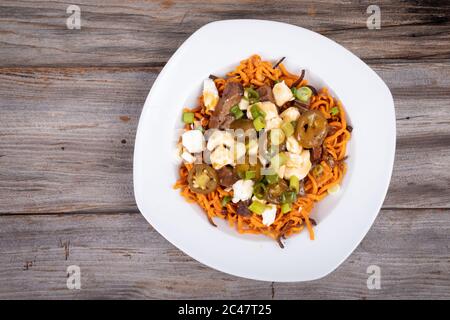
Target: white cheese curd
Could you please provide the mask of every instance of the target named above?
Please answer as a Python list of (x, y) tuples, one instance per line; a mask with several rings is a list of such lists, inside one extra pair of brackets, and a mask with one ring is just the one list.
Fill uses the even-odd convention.
[(287, 149), (290, 153), (299, 154), (302, 152), (302, 148), (299, 144), (297, 140), (292, 136), (291, 136), (287, 138), (286, 143), (286, 147)]
[(258, 158), (262, 166), (265, 167), (269, 162), (270, 161), (263, 156), (264, 155), (259, 155)]
[(215, 130), (209, 138), (207, 144), (207, 148), (211, 153), (210, 158), (212, 165), (215, 169), (219, 169), (225, 165), (229, 164), (234, 166), (238, 160), (244, 157), (246, 153), (246, 147), (244, 143), (240, 142), (235, 142), (233, 133), (226, 131)]
[(212, 165), (214, 169), (218, 170), (226, 165), (230, 164), (230, 165), (234, 163), (233, 152), (233, 151), (229, 149), (222, 145), (221, 145), (214, 149), (216, 150), (211, 152), (210, 156), (210, 160)]
[(275, 221), (277, 209), (275, 205), (269, 204), (270, 205), (266, 205), (266, 209), (263, 211), (262, 215), (263, 221), (262, 221), (264, 225), (269, 226)]
[(240, 102), (239, 103), (239, 108), (242, 110), (247, 110), (249, 105), (249, 103), (248, 99), (241, 98)]
[(204, 80), (203, 85), (203, 101), (206, 108), (210, 111), (214, 110), (219, 100), (219, 96), (218, 91), (215, 84), (213, 80), (208, 78)]
[(177, 162), (181, 162), (183, 160), (181, 156), (183, 152), (183, 147), (181, 142), (178, 142), (175, 149), (175, 155), (174, 155)]
[(286, 168), (284, 174), (284, 179), (288, 179), (292, 176), (296, 176), (300, 180), (306, 177), (312, 166), (310, 159), (310, 155), (309, 150), (304, 150), (299, 154), (290, 153), (290, 152), (286, 153), (288, 157), (286, 163)]
[(259, 199), (255, 196), (254, 195), (251, 199), (252, 201), (256, 201), (260, 202), (264, 204), (266, 204), (266, 201), (263, 199)]
[(295, 121), (300, 117), (300, 113), (298, 109), (294, 107), (290, 107), (288, 108), (280, 114), (280, 115), (284, 122), (290, 122)]
[(276, 129), (280, 128), (283, 122), (283, 121), (279, 116), (275, 117), (266, 121), (265, 129), (268, 131), (269, 130)]
[(286, 103), (286, 102), (294, 100), (294, 97), (292, 92), (290, 88), (286, 85), (284, 81), (283, 81), (276, 84), (275, 85), (272, 89), (276, 104), (280, 107)]
[(278, 110), (276, 106), (272, 102), (268, 101), (263, 101), (265, 102), (260, 102), (258, 106), (265, 114), (265, 120), (267, 121), (274, 118), (278, 117)]
[(252, 197), (253, 189), (254, 182), (251, 180), (245, 180), (241, 179), (234, 183), (232, 187), (233, 187), (233, 194), (232, 203), (236, 203), (240, 201), (244, 201), (249, 199)]
[(205, 142), (204, 136), (200, 130), (191, 130), (184, 132), (182, 135), (182, 145), (186, 148), (188, 152), (192, 153), (196, 153), (201, 152), (204, 150)]
[(247, 109), (247, 116), (249, 119), (253, 119), (251, 112), (252, 107), (255, 105), (262, 111), (265, 113), (265, 118), (266, 122), (274, 118), (278, 117), (278, 111), (276, 105), (269, 101), (265, 101), (263, 102), (259, 102), (252, 105)]
[(251, 156), (256, 156), (258, 152), (259, 144), (258, 146), (258, 141), (255, 139), (253, 139), (248, 142), (248, 154)]
[(195, 162), (196, 158), (197, 157), (195, 157), (190, 153), (186, 151), (184, 151), (181, 155), (181, 157), (185, 162), (190, 164)]
[(232, 133), (227, 131), (215, 130), (209, 138), (207, 144), (207, 149), (210, 151), (214, 150), (214, 149), (220, 145), (224, 145), (230, 148), (233, 147), (234, 143), (234, 137)]
[(277, 172), (279, 177), (280, 178), (282, 179), (284, 177), (286, 169), (286, 166), (284, 165), (279, 167)]
[(284, 178), (286, 179), (290, 179), (290, 177), (295, 176), (300, 180), (306, 177), (311, 167), (306, 166), (302, 166), (300, 167), (286, 167), (286, 169), (284, 173)]
[(237, 142), (236, 144), (235, 142), (234, 148), (235, 154), (235, 158), (236, 160), (240, 159), (245, 156), (246, 152), (246, 148), (245, 144), (241, 142)]
[[(304, 160), (301, 154), (297, 154), (289, 152), (287, 152), (285, 153), (286, 157), (286, 165), (289, 167), (294, 167), (302, 165)], [(304, 154), (303, 156), (305, 156)]]

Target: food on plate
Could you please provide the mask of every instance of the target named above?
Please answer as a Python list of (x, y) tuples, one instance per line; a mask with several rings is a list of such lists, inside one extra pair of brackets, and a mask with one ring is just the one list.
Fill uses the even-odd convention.
[(327, 88), (317, 89), (307, 83), (305, 69), (299, 75), (289, 72), (281, 61), (275, 64), (263, 60), (256, 54), (242, 62), (224, 77), (211, 76), (203, 81), (203, 91), (195, 108), (183, 110), (182, 119), (184, 126), (178, 145), (180, 159), (179, 178), (174, 187), (181, 190), (181, 195), (189, 202), (198, 204), (202, 208), (211, 224), (215, 226), (214, 218), (225, 219), (241, 233), (262, 234), (272, 237), (284, 248), (283, 239), (307, 229), (313, 241), (315, 220), (310, 217), (315, 203), (330, 194), (337, 194), (346, 171), (346, 150), (352, 129), (347, 123), (345, 111), (341, 103), (329, 94)]

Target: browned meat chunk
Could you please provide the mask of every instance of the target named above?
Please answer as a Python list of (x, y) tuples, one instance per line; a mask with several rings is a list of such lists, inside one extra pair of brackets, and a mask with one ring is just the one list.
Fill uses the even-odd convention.
[(249, 201), (239, 201), (237, 204), (236, 214), (243, 216), (247, 216), (251, 215), (251, 213), (249, 209), (248, 210)]
[(258, 92), (260, 101), (262, 102), (267, 101), (271, 101), (269, 102), (275, 103), (275, 101), (271, 87), (267, 85), (263, 85), (265, 86), (262, 86), (256, 90)]
[(322, 155), (322, 146), (316, 146), (318, 147), (313, 147), (311, 151), (311, 161), (312, 163), (316, 163), (320, 162)]
[(338, 127), (332, 126), (328, 126), (328, 129), (327, 136), (331, 136), (335, 134), (339, 129)]
[(234, 118), (230, 113), (230, 109), (235, 105), (239, 103), (243, 95), (243, 88), (241, 84), (236, 82), (228, 82), (225, 87), (222, 96), (219, 101), (210, 119), (209, 124), (209, 128), (227, 129), (230, 125)]
[(232, 167), (226, 166), (225, 166), (218, 170), (217, 169), (217, 174), (219, 178), (219, 182), (221, 186), (227, 187), (231, 187), (235, 182), (239, 180), (239, 178), (234, 171)]

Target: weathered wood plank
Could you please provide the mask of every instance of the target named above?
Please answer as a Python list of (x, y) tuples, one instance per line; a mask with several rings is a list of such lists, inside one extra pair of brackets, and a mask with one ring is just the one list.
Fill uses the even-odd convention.
[[(450, 225), (450, 216), (448, 210), (416, 210), (412, 212), (408, 209), (399, 211), (382, 210), (374, 225), (360, 245), (344, 264), (333, 273), (321, 280), (300, 285), (294, 284), (275, 284), (276, 293), (275, 298), (289, 297), (294, 299), (299, 298), (312, 299), (316, 298), (331, 299), (341, 299), (350, 297), (361, 299), (448, 299), (450, 295), (450, 257), (449, 253), (450, 239), (449, 231)], [(381, 290), (367, 290), (366, 282), (368, 277), (367, 267), (372, 265), (380, 266), (381, 274)], [(314, 295), (308, 298), (310, 291), (315, 292), (320, 291), (321, 295)]]
[[(159, 68), (55, 68), (0, 68), (0, 169), (0, 213), (73, 212), (124, 212), (136, 211), (132, 188), (132, 162), (133, 144), (137, 123), (145, 97), (157, 74)], [(447, 191), (450, 180), (449, 160), (450, 128), (449, 97), (450, 65), (445, 63), (404, 64), (373, 65), (392, 89), (395, 99), (397, 116), (398, 138), (396, 163), (389, 193), (385, 202), (385, 207), (450, 207), (450, 198)]]
[[(52, 215), (4, 215), (0, 217), (0, 298), (192, 298), (196, 299), (217, 298), (281, 299), (422, 298), (437, 299), (450, 298), (450, 210), (415, 210), (414, 214), (406, 210), (383, 210), (370, 231), (356, 251), (334, 272), (321, 280), (305, 283), (274, 283), (273, 292), (271, 283), (247, 280), (227, 275), (204, 266), (179, 251), (170, 244), (148, 225), (140, 214)], [(78, 265), (81, 269), (81, 290), (67, 290), (66, 285), (66, 268), (70, 265)], [(369, 265), (378, 265), (381, 269), (381, 290), (368, 290), (366, 284), (368, 276), (366, 270)]]
[(235, 2), (221, 0), (207, 1), (194, 0), (184, 1), (171, 0), (153, 1), (132, 1), (114, 0), (105, 5), (103, 1), (81, 0), (69, 2), (81, 7), (81, 30), (68, 30), (66, 24), (68, 3), (64, 1), (27, 1), (3, 0), (0, 5), (0, 66), (45, 66), (126, 65), (135, 64), (151, 66), (165, 63), (178, 46), (193, 32), (206, 23), (217, 20), (248, 18), (274, 20), (305, 27), (318, 32), (340, 43), (364, 59), (441, 59), (450, 57), (450, 22), (450, 6), (443, 1), (393, 1), (380, 4), (382, 22), (380, 30), (367, 30), (366, 21), (369, 16), (365, 11), (372, 1), (351, 1), (339, 2), (328, 0), (306, 4), (291, 0), (282, 2), (251, 0)]
[(2, 97), (0, 104), (0, 112), (1, 124), (0, 128), (1, 198), (0, 212), (38, 212), (99, 211), (120, 209), (127, 211), (136, 209), (132, 189), (132, 165), (133, 143), (140, 112), (149, 89), (156, 75), (155, 69), (125, 70), (108, 69), (104, 70), (69, 69), (5, 70), (0, 71), (0, 90)]

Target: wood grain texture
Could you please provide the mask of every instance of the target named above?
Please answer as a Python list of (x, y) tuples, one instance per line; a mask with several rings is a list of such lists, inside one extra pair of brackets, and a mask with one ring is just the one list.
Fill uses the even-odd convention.
[[(416, 298), (443, 299), (450, 298), (450, 210), (416, 210), (412, 213), (407, 210), (383, 210), (370, 231), (359, 247), (336, 271), (322, 279), (306, 283), (274, 283), (253, 281), (230, 276), (202, 265), (175, 248), (150, 227), (140, 214), (54, 215), (3, 215), (0, 219), (0, 298), (137, 298), (172, 298), (215, 299), (233, 298), (262, 299), (289, 299)], [(67, 275), (66, 270), (68, 265), (78, 265), (81, 269), (81, 290), (68, 290), (66, 286)], [(371, 265), (378, 265), (381, 269), (381, 290), (368, 290), (366, 283), (368, 276), (367, 267)]]
[(156, 70), (152, 69), (65, 69), (43, 69), (2, 70), (0, 77), (0, 90), (3, 96), (0, 102), (0, 115), (2, 122), (0, 129), (0, 160), (2, 164), (0, 193), (2, 199), (9, 199), (2, 202), (0, 212), (51, 212), (123, 210), (127, 211), (136, 209), (132, 189), (132, 165), (133, 143), (140, 112), (149, 89), (156, 75)]
[(367, 30), (366, 21), (369, 16), (366, 11), (372, 1), (337, 1), (325, 0), (307, 4), (291, 0), (282, 2), (251, 0), (232, 2), (223, 0), (203, 1), (198, 0), (178, 1), (171, 0), (153, 1), (133, 1), (113, 0), (108, 2), (87, 0), (69, 2), (81, 7), (81, 30), (68, 30), (66, 24), (68, 3), (64, 1), (27, 1), (3, 0), (0, 4), (0, 66), (59, 66), (142, 65), (151, 66), (164, 64), (179, 45), (201, 26), (209, 22), (226, 19), (263, 19), (279, 21), (305, 27), (318, 32), (338, 42), (365, 60), (400, 59), (450, 59), (450, 22), (450, 6), (443, 1), (380, 1), (382, 22), (380, 30)]
[[(87, 0), (71, 2), (81, 7), (82, 30), (67, 30), (66, 23), (68, 2), (58, 0), (1, 0), (0, 9), (0, 298), (47, 298), (51, 299), (128, 298), (337, 299), (421, 298), (442, 299), (450, 298), (450, 127), (450, 5), (443, 1), (377, 1), (381, 8), (382, 26), (381, 30), (367, 30), (367, 7), (374, 1), (339, 1), (323, 0), (315, 2), (250, 0), (235, 2), (216, 0), (107, 1)], [(244, 18), (266, 19), (286, 22), (316, 31), (338, 42), (370, 64), (389, 86), (394, 96), (397, 120), (397, 151), (392, 180), (383, 208), (374, 225), (358, 248), (335, 272), (320, 280), (306, 283), (271, 283), (240, 279), (211, 269), (195, 261), (171, 245), (150, 226), (138, 212), (134, 201), (132, 183), (132, 157), (135, 133), (141, 109), (150, 87), (165, 63), (182, 42), (201, 26), (211, 21)], [(66, 267), (78, 264), (82, 270), (82, 290), (72, 291), (66, 288)], [(366, 269), (370, 265), (381, 266), (382, 290), (368, 290)]]
[[(109, 68), (0, 68), (0, 117), (2, 121), (0, 128), (0, 199), (0, 213), (123, 212), (136, 211), (132, 188), (132, 156), (135, 131), (144, 100), (160, 68)], [(408, 65), (396, 64), (373, 66), (392, 89), (396, 104), (398, 141), (395, 168), (385, 207), (405, 208), (424, 207), (450, 207), (450, 200), (447, 191), (450, 179), (449, 161), (450, 131), (449, 93), (450, 64), (445, 63)], [(430, 90), (430, 94), (423, 95), (424, 86)]]

